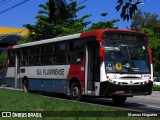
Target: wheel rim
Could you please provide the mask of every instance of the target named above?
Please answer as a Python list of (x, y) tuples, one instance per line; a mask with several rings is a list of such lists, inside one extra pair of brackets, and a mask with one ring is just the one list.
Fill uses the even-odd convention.
[(24, 92), (27, 92), (27, 89), (25, 84), (24, 87)]
[(79, 94), (79, 92), (78, 87), (74, 87), (72, 90), (72, 95), (75, 99)]
[(27, 81), (24, 81), (24, 85), (23, 86), (24, 92), (28, 92), (28, 88)]

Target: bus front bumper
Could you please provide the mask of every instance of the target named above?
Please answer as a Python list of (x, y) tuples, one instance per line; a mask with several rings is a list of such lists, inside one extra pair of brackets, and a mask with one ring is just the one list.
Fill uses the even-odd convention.
[(152, 89), (153, 83), (152, 81), (149, 82), (145, 84), (139, 85), (123, 85), (115, 84), (108, 82), (101, 82), (100, 85), (100, 95), (105, 96), (119, 95), (120, 96), (128, 96), (128, 97), (140, 95), (150, 95), (152, 93)]

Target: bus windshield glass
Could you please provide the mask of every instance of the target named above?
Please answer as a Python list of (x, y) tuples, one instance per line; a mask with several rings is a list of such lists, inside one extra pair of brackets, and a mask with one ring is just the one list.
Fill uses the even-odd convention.
[(103, 38), (105, 41), (104, 48), (105, 46), (105, 69), (107, 73), (129, 73), (140, 74), (144, 73), (148, 74), (150, 71), (150, 65), (148, 51), (148, 42), (147, 37), (140, 34), (122, 33), (105, 33), (103, 34)]

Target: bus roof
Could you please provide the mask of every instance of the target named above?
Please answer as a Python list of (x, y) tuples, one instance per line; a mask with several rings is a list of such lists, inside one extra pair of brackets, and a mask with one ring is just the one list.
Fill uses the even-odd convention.
[(96, 40), (101, 41), (102, 41), (102, 34), (105, 32), (127, 32), (132, 33), (145, 35), (144, 33), (136, 32), (138, 31), (127, 30), (111, 29), (104, 29), (102, 30), (96, 30), (87, 32), (81, 33), (70, 35), (60, 37), (47, 39), (33, 42), (26, 43), (17, 45), (12, 46), (14, 47), (9, 46), (8, 49), (15, 49), (24, 47), (28, 47), (31, 46), (44, 44), (49, 43), (68, 40), (79, 38), (87, 37), (91, 36), (95, 36), (96, 38)]

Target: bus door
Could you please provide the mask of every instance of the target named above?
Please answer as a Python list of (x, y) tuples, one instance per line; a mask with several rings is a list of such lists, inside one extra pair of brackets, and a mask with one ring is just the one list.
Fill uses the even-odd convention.
[(20, 88), (20, 61), (21, 55), (21, 51), (16, 51), (15, 56), (15, 72), (14, 76), (15, 82), (14, 81), (15, 87), (16, 88)]
[(97, 41), (90, 41), (92, 42), (87, 42), (86, 45), (86, 56), (85, 71), (85, 89), (86, 87), (85, 92), (87, 94), (95, 94), (95, 82), (99, 81), (100, 70), (99, 55), (99, 45)]

